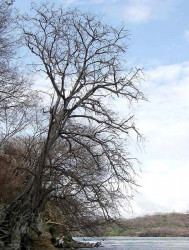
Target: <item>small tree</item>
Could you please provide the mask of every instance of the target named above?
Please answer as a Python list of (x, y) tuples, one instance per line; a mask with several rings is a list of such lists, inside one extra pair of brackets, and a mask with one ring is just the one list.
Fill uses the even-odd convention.
[(44, 108), (50, 120), (43, 133), (43, 140), (34, 160), (32, 169), (33, 173), (24, 191), (9, 207), (6, 212), (0, 228), (0, 235), (6, 243), (18, 250), (28, 227), (33, 227), (39, 212), (43, 210), (47, 200), (54, 198), (62, 201), (63, 210), (67, 213), (70, 207), (70, 213), (81, 220), (85, 217), (85, 211), (94, 216), (101, 215), (110, 219), (112, 210), (116, 210), (119, 197), (129, 199), (130, 190), (135, 184), (135, 173), (132, 160), (126, 150), (126, 142), (133, 130), (139, 137), (140, 135), (134, 124), (132, 114), (125, 118), (120, 118), (120, 115), (108, 107), (107, 103), (116, 98), (123, 97), (129, 105), (133, 102), (144, 98), (139, 89), (140, 69), (127, 71), (125, 66), (124, 55), (126, 49), (125, 42), (127, 31), (123, 28), (114, 28), (104, 24), (94, 15), (74, 10), (65, 11), (61, 8), (57, 9), (44, 4), (38, 7), (33, 5), (34, 16), (23, 16), (21, 25), (26, 45), (35, 56), (37, 61), (34, 65), (36, 72), (42, 71), (49, 79), (53, 89), (52, 99), (49, 106)]

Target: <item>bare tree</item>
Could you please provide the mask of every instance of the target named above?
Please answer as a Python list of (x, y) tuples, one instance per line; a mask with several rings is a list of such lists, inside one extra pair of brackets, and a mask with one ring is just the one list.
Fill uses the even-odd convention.
[(18, 36), (12, 35), (16, 33), (16, 26), (13, 13), (12, 6), (12, 2), (8, 3), (8, 1), (3, 0), (0, 4), (0, 125), (0, 148), (2, 148), (3, 144), (7, 142), (7, 140), (25, 128), (31, 117), (31, 112), (35, 105), (35, 97), (36, 93), (33, 91), (31, 91), (29, 80), (23, 74), (17, 65), (19, 61), (15, 59), (18, 50), (21, 44)]
[[(106, 104), (110, 101), (120, 97), (125, 98), (127, 105), (144, 98), (139, 89), (141, 69), (135, 69), (128, 72), (125, 66), (124, 58), (126, 47), (125, 43), (127, 36), (127, 32), (124, 27), (116, 28), (103, 24), (99, 18), (92, 14), (83, 13), (78, 10), (65, 11), (61, 8), (57, 9), (42, 3), (41, 7), (33, 6), (34, 16), (23, 16), (21, 26), (27, 47), (37, 57), (34, 66), (37, 72), (42, 71), (49, 79), (54, 91), (50, 105), (45, 109), (49, 118), (49, 122), (43, 133), (43, 140), (34, 160), (31, 177), (24, 191), (12, 202), (4, 215), (0, 228), (0, 236), (6, 244), (11, 246), (15, 249), (20, 249), (20, 244), (26, 233), (28, 227), (34, 228), (37, 216), (43, 209), (47, 201), (52, 198), (62, 200), (62, 205), (66, 214), (69, 207), (73, 215), (77, 216), (84, 209), (93, 215), (102, 215), (106, 218), (110, 218), (119, 198), (129, 199), (130, 193), (129, 189), (136, 185), (133, 163), (126, 149), (126, 143), (133, 130), (139, 138), (140, 135), (133, 122), (133, 115), (123, 118)], [(85, 217), (84, 212), (80, 218)], [(78, 208), (77, 212), (74, 207)]]

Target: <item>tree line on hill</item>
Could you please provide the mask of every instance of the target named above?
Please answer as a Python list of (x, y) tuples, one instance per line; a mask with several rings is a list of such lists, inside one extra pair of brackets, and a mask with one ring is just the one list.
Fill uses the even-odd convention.
[(116, 223), (114, 222), (110, 225), (105, 226), (101, 232), (100, 237), (104, 231), (103, 236), (118, 236), (141, 237), (189, 237), (189, 215), (181, 213), (158, 213), (160, 214), (148, 215), (142, 217), (138, 217), (131, 219), (119, 219)]

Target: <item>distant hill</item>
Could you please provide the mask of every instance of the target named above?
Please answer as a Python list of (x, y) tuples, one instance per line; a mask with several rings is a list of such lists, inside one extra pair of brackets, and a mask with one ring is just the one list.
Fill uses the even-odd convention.
[(141, 217), (135, 218), (136, 219), (122, 220), (118, 221), (118, 224), (115, 223), (110, 226), (107, 227), (104, 231), (104, 236), (119, 236), (152, 237), (169, 237), (167, 236), (176, 237), (189, 237), (189, 214), (174, 213), (170, 213), (168, 214), (158, 214)]

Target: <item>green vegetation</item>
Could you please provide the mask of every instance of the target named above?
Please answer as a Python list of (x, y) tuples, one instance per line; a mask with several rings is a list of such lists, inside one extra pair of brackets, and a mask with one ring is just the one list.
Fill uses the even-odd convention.
[(106, 228), (104, 236), (113, 236), (148, 237), (169, 237), (167, 236), (176, 237), (178, 236), (183, 237), (189, 237), (189, 214), (174, 213), (170, 213), (168, 214), (158, 214), (141, 217), (136, 218), (127, 220), (120, 220), (116, 223), (112, 224), (111, 227)]

